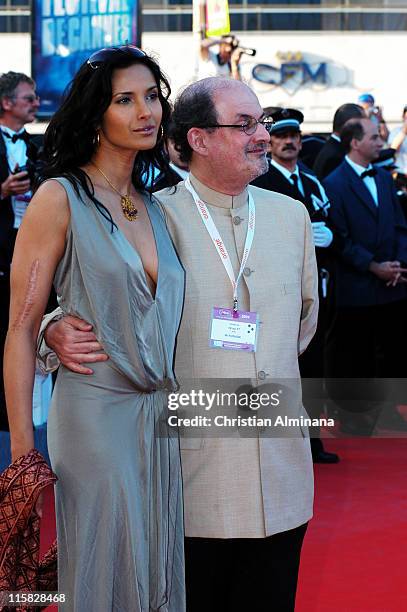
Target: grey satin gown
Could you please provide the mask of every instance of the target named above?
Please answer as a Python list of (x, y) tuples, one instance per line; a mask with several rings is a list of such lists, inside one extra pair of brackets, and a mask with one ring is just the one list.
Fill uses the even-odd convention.
[(59, 479), (56, 488), (59, 593), (66, 593), (67, 603), (58, 608), (71, 612), (183, 612), (185, 608), (182, 496), (179, 444), (177, 438), (158, 431), (165, 424), (166, 396), (176, 385), (173, 372), (174, 348), (181, 315), (184, 286), (184, 273), (169, 236), (162, 213), (157, 203), (144, 196), (155, 237), (159, 264), (156, 296), (152, 298), (140, 257), (119, 229), (111, 230), (111, 224), (83, 194), (81, 200), (67, 179), (56, 179), (63, 185), (68, 195), (71, 213), (66, 250), (56, 272), (54, 282), (62, 310), (89, 321), (109, 358), (108, 362), (92, 364), (94, 374), (90, 376), (76, 374), (61, 366), (53, 395), (48, 425), (48, 442), (52, 466)]

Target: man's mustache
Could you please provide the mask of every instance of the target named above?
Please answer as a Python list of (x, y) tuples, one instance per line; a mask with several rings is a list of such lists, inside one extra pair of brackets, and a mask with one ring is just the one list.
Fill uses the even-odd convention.
[(246, 150), (247, 153), (254, 152), (258, 153), (262, 151), (265, 153), (266, 153), (270, 150), (270, 146), (269, 143), (260, 143), (254, 146), (251, 146), (248, 148)]
[(283, 147), (283, 151), (290, 150), (291, 150), (295, 151), (295, 147), (292, 145), (286, 145)]

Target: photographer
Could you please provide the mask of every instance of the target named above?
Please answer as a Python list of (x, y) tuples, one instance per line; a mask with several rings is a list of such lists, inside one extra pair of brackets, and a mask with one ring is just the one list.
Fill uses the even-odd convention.
[(379, 134), (383, 142), (386, 143), (389, 137), (389, 131), (386, 123), (383, 117), (382, 108), (376, 105), (374, 97), (370, 93), (366, 93), (360, 95), (358, 99), (358, 103), (365, 111), (367, 118), (371, 120), (378, 128)]
[[(216, 76), (229, 77), (237, 80), (241, 80), (240, 67), (240, 61), (243, 54), (254, 56), (257, 52), (253, 49), (248, 49), (239, 46), (239, 41), (232, 33), (218, 38), (210, 38), (202, 40), (200, 50), (201, 58), (205, 64), (204, 73), (200, 77)], [(218, 47), (218, 52), (214, 51), (216, 46)]]
[[(34, 142), (39, 137), (32, 137), (24, 129), (24, 125), (34, 121), (39, 105), (39, 100), (35, 92), (35, 83), (31, 78), (24, 74), (11, 71), (0, 76), (0, 356), (0, 371), (3, 372), (3, 349), (8, 326), (8, 318), (10, 294), (10, 268), (17, 231), (31, 197), (31, 177), (30, 169), (33, 165), (29, 158), (35, 162), (37, 150)], [(8, 429), (5, 404), (3, 381), (1, 373), (0, 378), (0, 430)]]

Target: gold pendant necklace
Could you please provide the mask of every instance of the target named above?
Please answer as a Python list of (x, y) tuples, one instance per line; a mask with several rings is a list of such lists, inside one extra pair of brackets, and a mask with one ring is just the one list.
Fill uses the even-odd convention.
[(129, 194), (123, 195), (111, 182), (101, 169), (93, 162), (91, 162), (92, 164), (99, 172), (105, 179), (110, 186), (120, 197), (120, 201), (123, 214), (128, 221), (133, 221), (137, 219), (138, 214), (138, 210), (136, 207)]

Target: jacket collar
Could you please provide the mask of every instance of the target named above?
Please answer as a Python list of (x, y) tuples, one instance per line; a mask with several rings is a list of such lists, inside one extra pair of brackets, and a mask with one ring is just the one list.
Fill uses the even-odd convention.
[(248, 191), (246, 187), (240, 194), (233, 196), (215, 191), (204, 184), (200, 181), (190, 172), (190, 180), (192, 185), (202, 200), (208, 204), (219, 208), (232, 209), (230, 208), (236, 209), (241, 208), (247, 204), (248, 196)]
[(274, 166), (284, 177), (285, 178), (290, 181), (292, 174), (296, 174), (298, 178), (299, 176), (299, 168), (297, 164), (296, 166), (293, 172), (292, 172), (283, 166), (278, 163), (273, 159), (272, 158), (269, 162), (270, 166)]
[(7, 177), (9, 173), (7, 157), (7, 151), (3, 136), (0, 132), (0, 181), (3, 182)]
[(1, 130), (0, 133), (0, 156), (7, 155), (6, 148), (4, 137), (1, 133)]
[[(376, 217), (378, 213), (379, 206), (376, 205), (372, 197), (370, 192), (366, 186), (364, 182), (356, 172), (345, 159), (343, 165), (345, 171), (348, 177), (350, 182), (350, 186), (356, 197), (363, 202), (363, 203), (368, 209)], [(375, 181), (378, 188), (378, 200), (380, 206), (380, 181), (377, 180), (378, 176), (376, 176)]]

